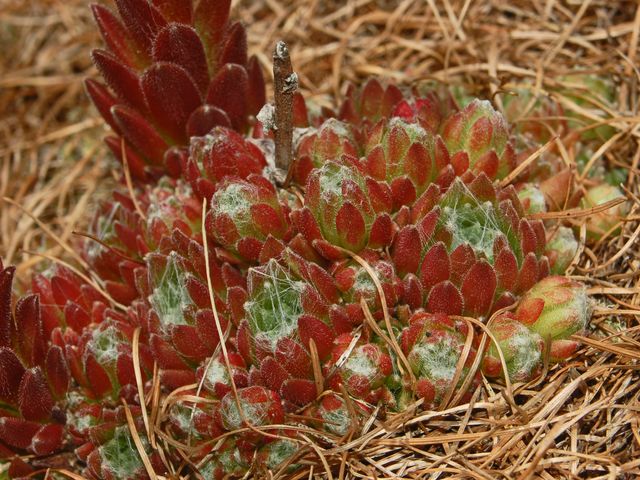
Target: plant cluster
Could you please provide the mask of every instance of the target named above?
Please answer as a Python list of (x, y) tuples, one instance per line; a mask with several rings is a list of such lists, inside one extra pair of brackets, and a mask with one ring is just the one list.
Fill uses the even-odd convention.
[[(311, 114), (300, 94), (293, 97), (294, 148), (288, 186), (274, 181), (273, 136), (255, 117), (265, 101), (264, 79), (255, 58), (248, 59), (244, 26), (229, 21), (229, 0), (174, 1), (116, 0), (117, 12), (101, 5), (92, 8), (107, 49), (94, 51), (93, 58), (105, 82), (87, 81), (87, 92), (115, 134), (105, 140), (134, 181), (98, 207), (81, 254), (91, 271), (86, 275), (59, 264), (33, 278), (32, 293), (14, 302), (11, 289), (14, 268), (0, 266), (0, 457), (11, 459), (10, 477), (26, 476), (54, 457), (91, 479), (145, 479), (151, 471), (170, 474), (175, 465), (207, 479), (291, 469), (312, 453), (304, 438), (326, 443), (357, 432), (372, 414), (389, 415), (415, 405), (422, 409), (440, 409), (465, 402), (480, 384), (481, 376), (526, 383), (540, 373), (545, 362), (562, 362), (578, 350), (572, 335), (586, 333), (590, 304), (583, 285), (562, 276), (576, 254), (578, 243), (569, 227), (546, 229), (536, 214), (579, 205), (580, 197), (572, 173), (553, 150), (512, 178), (530, 150), (549, 138), (536, 119), (510, 126), (488, 101), (464, 99), (444, 90), (408, 91), (371, 79), (361, 88), (351, 87), (337, 110)], [(604, 183), (584, 195), (583, 206), (592, 207), (617, 195)], [(616, 228), (604, 215), (589, 226), (596, 236)], [(561, 127), (579, 143), (590, 142), (570, 121)], [(534, 113), (554, 105), (543, 101)], [(74, 451), (76, 460), (56, 454)], [(514, 99), (506, 112), (519, 111)]]

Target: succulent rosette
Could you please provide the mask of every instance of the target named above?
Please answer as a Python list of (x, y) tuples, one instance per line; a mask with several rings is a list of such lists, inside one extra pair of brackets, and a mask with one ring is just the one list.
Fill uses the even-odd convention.
[(393, 112), (395, 108), (404, 98), (402, 91), (396, 86), (392, 84), (383, 87), (381, 83), (375, 79), (370, 79), (366, 83), (360, 90), (351, 84), (345, 99), (336, 118), (354, 125), (359, 125), (370, 126), (376, 123), (383, 118), (389, 118)]
[(338, 247), (357, 253), (367, 247), (373, 249), (385, 247), (390, 244), (394, 233), (394, 226), (389, 214), (392, 202), (390, 189), (386, 185), (366, 176), (353, 166), (328, 160), (321, 168), (313, 171), (307, 182), (305, 207), (293, 212), (294, 223), (307, 240), (320, 254), (329, 259), (343, 258), (344, 254)]
[(483, 359), (482, 369), (484, 374), (491, 377), (498, 377), (504, 375), (502, 364), (498, 350), (499, 348), (505, 361), (508, 377), (513, 382), (524, 382), (530, 380), (539, 370), (542, 365), (544, 345), (542, 337), (538, 334), (529, 330), (525, 325), (509, 315), (505, 314), (497, 317), (487, 325), (497, 342), (497, 346), (492, 340)]
[(180, 164), (183, 172), (182, 177), (192, 186), (193, 191), (200, 200), (205, 198), (209, 201), (216, 190), (218, 183), (227, 177), (245, 179), (254, 173), (260, 175), (267, 164), (264, 154), (259, 147), (236, 132), (228, 128), (220, 127), (215, 127), (205, 135), (191, 138), (188, 151), (175, 152), (176, 163)]
[[(327, 432), (340, 436), (344, 436), (351, 429), (357, 428), (356, 422), (360, 420), (370, 413), (364, 403), (352, 398), (351, 402), (354, 407), (354, 412), (349, 412), (346, 402), (343, 397), (331, 392), (316, 401), (307, 411), (307, 414), (313, 418), (317, 427)], [(351, 417), (355, 414), (356, 418)]]
[[(173, 251), (167, 255), (157, 252), (147, 255), (147, 276), (139, 280), (146, 302), (140, 305), (142, 321), (149, 334), (149, 343), (155, 359), (163, 369), (162, 373), (164, 382), (175, 387), (195, 382), (195, 368), (213, 354), (219, 343), (219, 337), (211, 307), (207, 285), (193, 268), (190, 260)], [(232, 316), (227, 299), (216, 295), (215, 299), (223, 332), (228, 326)], [(214, 271), (217, 287), (225, 290), (232, 285), (224, 282), (234, 275), (224, 273), (232, 270), (214, 267)], [(194, 251), (191, 255), (197, 259), (200, 252)], [(238, 289), (243, 290), (243, 286), (235, 285)]]
[(457, 165), (459, 174), (468, 169), (468, 163), (449, 166), (456, 159), (451, 159), (442, 138), (434, 135), (417, 123), (410, 123), (396, 116), (388, 121), (382, 120), (366, 132), (364, 143), (366, 157), (364, 161), (367, 173), (373, 178), (389, 185), (393, 198), (393, 211), (398, 210), (403, 206), (411, 206), (430, 184), (452, 176)]
[(557, 275), (564, 274), (578, 252), (579, 245), (572, 229), (564, 226), (560, 226), (552, 232), (550, 237), (547, 242), (545, 254), (549, 260), (551, 273)]
[[(409, 324), (402, 332), (400, 336), (400, 345), (408, 360), (416, 380), (414, 393), (418, 397), (424, 399), (425, 408), (433, 408), (444, 407), (442, 403), (448, 394), (451, 401), (453, 394), (462, 393), (462, 398), (468, 398), (473, 387), (479, 383), (479, 373), (469, 371), (477, 354), (476, 350), (472, 347), (460, 367), (459, 366), (467, 338), (468, 327), (465, 323), (455, 320), (443, 314), (432, 314), (424, 312), (418, 312), (411, 317)], [(467, 384), (471, 388), (466, 392), (460, 392), (467, 379), (467, 375), (473, 375), (473, 380)], [(457, 383), (453, 384), (459, 369), (460, 370)]]
[(354, 338), (351, 333), (339, 335), (335, 340), (328, 368), (329, 372), (335, 369), (336, 373), (328, 378), (328, 382), (334, 391), (339, 391), (340, 385), (344, 386), (347, 392), (355, 398), (374, 404), (379, 402), (388, 403), (392, 402), (392, 395), (386, 385), (393, 373), (393, 362), (385, 345), (362, 340), (358, 340), (352, 345)]
[(571, 338), (573, 334), (581, 335), (585, 333), (590, 313), (590, 306), (584, 285), (565, 277), (559, 276), (549, 276), (536, 284), (523, 296), (516, 310), (516, 318), (528, 327), (530, 331), (539, 335), (546, 343), (550, 343), (550, 360), (556, 362), (567, 359), (577, 351), (580, 342)]
[(250, 269), (248, 273), (248, 297), (245, 306), (245, 318), (239, 325), (237, 336), (237, 349), (248, 364), (254, 365), (250, 377), (250, 383), (263, 385), (279, 393), (286, 401), (296, 405), (306, 405), (315, 399), (317, 392), (312, 370), (311, 342), (313, 342), (320, 362), (329, 356), (335, 334), (353, 329), (350, 319), (338, 305), (339, 293), (330, 274), (317, 265), (306, 261), (287, 249), (279, 260), (272, 259), (262, 266)]
[(549, 273), (548, 261), (543, 254), (545, 239), (544, 227), (540, 221), (530, 221), (524, 218), (522, 207), (513, 189), (496, 189), (484, 174), (465, 180), (457, 179), (443, 194), (435, 185), (429, 188), (414, 207), (415, 224), (403, 227), (395, 237), (392, 256), (396, 270), (404, 279), (409, 302), (415, 309), (423, 305), (429, 312), (486, 317), (493, 311), (513, 303), (516, 297), (528, 290), (538, 280)]
[(13, 309), (11, 288), (15, 271), (14, 267), (4, 267), (0, 261), (0, 458), (12, 457), (14, 451), (42, 456), (54, 453), (62, 449), (65, 442), (65, 398), (70, 382), (70, 374), (64, 358), (64, 351), (60, 346), (51, 344), (43, 324), (38, 296), (32, 294), (19, 299)]
[(322, 166), (326, 161), (340, 159), (344, 155), (354, 158), (359, 158), (361, 147), (356, 140), (352, 126), (335, 118), (329, 118), (316, 129), (311, 129), (299, 138), (296, 147), (296, 156), (294, 165), (292, 166), (294, 179), (301, 185), (305, 185), (311, 171)]
[[(341, 293), (345, 308), (352, 319), (362, 318), (363, 313), (360, 303), (363, 299), (376, 319), (382, 315), (382, 304), (379, 292), (370, 272), (357, 262), (350, 260), (343, 260), (334, 264), (332, 268), (332, 274)], [(387, 307), (392, 308), (398, 303), (403, 292), (403, 286), (396, 274), (392, 263), (387, 259), (371, 252), (364, 252), (362, 256), (372, 269), (376, 280), (380, 283)]]
[(460, 111), (452, 115), (444, 121), (441, 132), (449, 153), (453, 158), (457, 155), (463, 155), (471, 170), (478, 172), (484, 172), (489, 178), (504, 178), (516, 165), (516, 157), (514, 148), (510, 141), (509, 129), (503, 116), (494, 109), (488, 101), (474, 100)]
[(211, 200), (211, 204), (206, 221), (206, 231), (224, 249), (217, 249), (218, 257), (231, 262), (237, 262), (241, 259), (250, 262), (257, 262), (264, 243), (268, 236), (285, 240), (289, 230), (287, 210), (280, 204), (275, 186), (262, 176), (250, 175), (247, 180), (231, 179), (221, 182)]
[(170, 148), (185, 148), (190, 137), (204, 135), (217, 125), (246, 132), (252, 115), (256, 114), (265, 102), (264, 79), (256, 57), (248, 58), (246, 34), (243, 25), (229, 21), (230, 1), (207, 0), (198, 2), (151, 2), (136, 0), (117, 0), (117, 13), (102, 5), (93, 5), (93, 13), (108, 50), (95, 49), (92, 56), (107, 85), (91, 80), (86, 81), (87, 90), (98, 110), (118, 136), (108, 138), (107, 143), (117, 157), (122, 157), (123, 150), (134, 177), (142, 180), (167, 168), (174, 167), (165, 155)]

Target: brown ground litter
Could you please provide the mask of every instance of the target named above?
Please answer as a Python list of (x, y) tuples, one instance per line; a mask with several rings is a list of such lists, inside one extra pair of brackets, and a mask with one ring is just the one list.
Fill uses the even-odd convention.
[[(371, 74), (415, 86), (428, 80), (464, 84), (471, 92), (493, 99), (498, 108), (514, 83), (530, 78), (533, 90), (543, 95), (560, 82), (559, 76), (578, 69), (610, 76), (619, 85), (615, 107), (606, 112), (616, 134), (591, 157), (627, 170), (625, 186), (632, 207), (619, 235), (605, 237), (594, 245), (583, 246), (571, 273), (586, 284), (597, 302), (589, 338), (571, 361), (550, 368), (545, 379), (509, 388), (489, 382), (476, 391), (470, 403), (439, 412), (407, 412), (385, 420), (369, 419), (359, 436), (340, 440), (304, 434), (309, 443), (301, 448), (298, 460), (306, 466), (291, 478), (310, 478), (315, 474), (329, 478), (474, 478), (483, 479), (640, 478), (640, 258), (640, 196), (638, 176), (640, 133), (638, 110), (640, 11), (637, 1), (579, 0), (461, 0), (351, 0), (347, 2), (312, 0), (234, 1), (235, 14), (248, 25), (251, 50), (258, 54), (266, 72), (271, 72), (271, 52), (276, 39), (286, 40), (305, 96), (327, 106), (342, 92), (346, 81), (360, 83)], [(63, 246), (75, 243), (74, 230), (85, 231), (92, 205), (109, 194), (114, 184), (111, 162), (101, 142), (105, 126), (84, 95), (82, 79), (95, 74), (87, 53), (99, 43), (86, 1), (32, 1), (4, 0), (0, 13), (0, 254), (7, 263), (16, 263), (23, 283), (34, 268), (45, 268), (48, 261), (32, 252), (74, 260)], [(160, 398), (154, 393), (150, 412), (154, 419)]]

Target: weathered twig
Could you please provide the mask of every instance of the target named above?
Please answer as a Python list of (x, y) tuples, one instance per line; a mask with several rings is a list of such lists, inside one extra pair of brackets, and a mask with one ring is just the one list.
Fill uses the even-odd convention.
[(275, 140), (275, 166), (286, 173), (291, 163), (292, 151), (293, 121), (293, 94), (298, 86), (298, 79), (297, 75), (293, 70), (287, 47), (284, 42), (279, 41), (276, 45), (273, 57), (274, 89), (275, 107), (275, 124), (274, 128)]

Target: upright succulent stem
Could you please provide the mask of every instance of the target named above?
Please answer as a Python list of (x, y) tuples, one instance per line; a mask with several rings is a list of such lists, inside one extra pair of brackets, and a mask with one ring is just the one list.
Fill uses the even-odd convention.
[(286, 173), (291, 162), (292, 150), (293, 118), (293, 94), (296, 90), (298, 86), (297, 74), (293, 72), (291, 61), (287, 47), (284, 42), (280, 41), (276, 44), (273, 57), (273, 61), (275, 110), (275, 120), (276, 126), (275, 133), (275, 153), (276, 157), (275, 162), (277, 167)]

